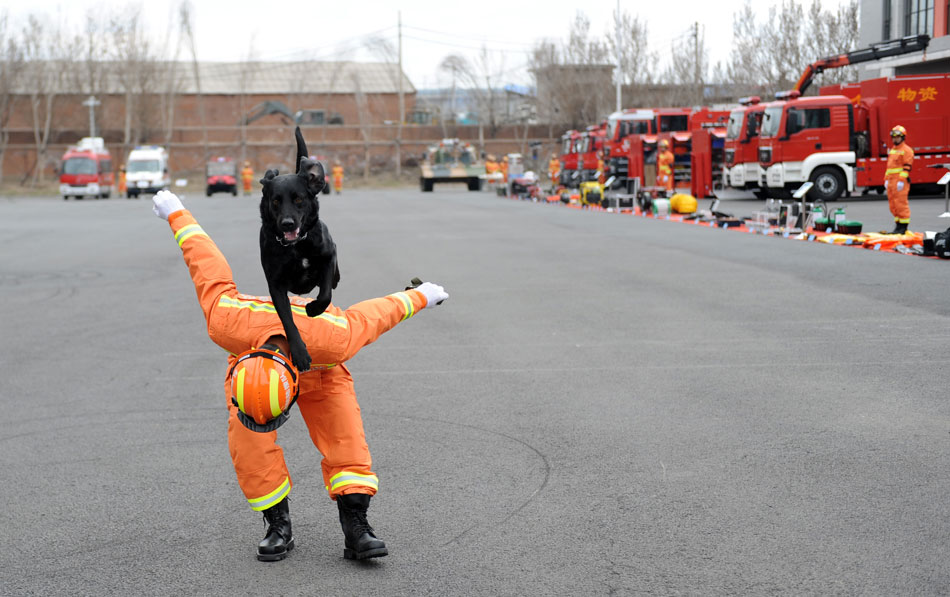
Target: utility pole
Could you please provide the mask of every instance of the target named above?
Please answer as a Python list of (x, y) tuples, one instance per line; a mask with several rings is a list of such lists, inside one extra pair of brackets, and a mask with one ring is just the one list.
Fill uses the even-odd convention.
[(405, 120), (405, 109), (403, 89), (402, 41), (401, 28), (401, 11), (397, 11), (398, 49), (398, 74), (397, 72), (398, 85), (399, 122), (397, 128), (396, 153), (396, 172), (397, 180), (401, 175), (401, 139), (402, 127)]
[(617, 0), (617, 6), (615, 18), (616, 50), (616, 58), (617, 62), (616, 67), (616, 111), (620, 112), (622, 108), (622, 101), (621, 99), (623, 74), (622, 69), (622, 51), (620, 30), (620, 20), (621, 16), (620, 9), (620, 0)]
[(102, 103), (93, 96), (91, 94), (81, 105), (89, 107), (89, 121), (90, 137), (96, 137), (95, 122), (95, 107)]

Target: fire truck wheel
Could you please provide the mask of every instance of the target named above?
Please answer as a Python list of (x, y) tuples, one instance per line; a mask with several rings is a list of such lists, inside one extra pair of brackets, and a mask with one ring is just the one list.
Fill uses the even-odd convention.
[(816, 169), (810, 179), (814, 186), (809, 194), (813, 200), (830, 201), (836, 201), (842, 194), (844, 190), (845, 184), (844, 176), (839, 169), (832, 167), (825, 166)]

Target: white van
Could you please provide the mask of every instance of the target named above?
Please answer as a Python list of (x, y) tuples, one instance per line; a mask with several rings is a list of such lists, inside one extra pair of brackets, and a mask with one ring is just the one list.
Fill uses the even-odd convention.
[(126, 171), (127, 193), (129, 198), (136, 197), (141, 193), (156, 193), (163, 189), (168, 189), (171, 184), (168, 161), (168, 154), (164, 147), (156, 146), (138, 146), (130, 151), (126, 165)]

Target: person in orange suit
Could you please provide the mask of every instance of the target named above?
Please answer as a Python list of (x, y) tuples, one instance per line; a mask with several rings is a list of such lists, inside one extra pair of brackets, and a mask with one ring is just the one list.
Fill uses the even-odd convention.
[(332, 180), (334, 190), (338, 194), (342, 193), (342, 189), (344, 176), (344, 171), (343, 167), (339, 161), (337, 160), (331, 170)]
[(485, 164), (485, 168), (486, 174), (490, 176), (496, 173), (501, 171), (501, 167), (499, 163), (493, 154), (489, 154), (486, 158)]
[(127, 179), (126, 168), (124, 164), (119, 167), (117, 187), (118, 191), (117, 192), (119, 197), (126, 196), (127, 192)]
[(674, 187), (674, 179), (673, 170), (674, 156), (669, 147), (669, 143), (665, 138), (659, 141), (659, 149), (656, 160), (657, 168), (657, 181), (656, 183), (658, 187), (665, 190), (668, 195), (672, 194)]
[(559, 184), (560, 172), (560, 162), (556, 154), (552, 152), (548, 167), (550, 180), (552, 184), (552, 188), (556, 188)]
[(890, 132), (893, 147), (889, 151), (886, 167), (884, 185), (887, 193), (890, 210), (895, 220), (895, 228), (887, 234), (903, 234), (907, 232), (910, 220), (910, 211), (908, 199), (910, 187), (910, 174), (914, 157), (914, 150), (905, 142), (906, 136), (906, 130), (903, 126), (897, 125)]
[[(344, 363), (362, 348), (424, 308), (432, 307), (449, 298), (442, 287), (429, 282), (383, 297), (360, 302), (344, 310), (331, 304), (324, 313), (314, 318), (306, 316), (305, 305), (313, 299), (293, 296), (291, 302), (296, 324), (306, 344), (313, 363), (320, 363), (298, 375), (299, 395), (296, 402), (315, 446), (322, 453), (322, 479), (332, 500), (336, 500), (345, 537), (344, 558), (361, 559), (388, 555), (385, 543), (378, 539), (365, 517), (371, 496), (377, 493), (378, 479), (373, 470), (351, 375)], [(218, 248), (175, 194), (163, 190), (153, 197), (153, 211), (169, 224), (189, 270), (206, 322), (210, 339), (229, 353), (229, 369), (233, 368), (238, 355), (257, 347), (284, 355), (290, 353), (283, 326), (269, 297), (248, 296), (237, 291), (230, 267)], [(294, 545), (287, 500), (293, 483), (280, 446), (276, 443), (277, 431), (256, 432), (240, 420), (238, 405), (229, 400), (228, 441), (237, 480), (252, 510), (262, 512), (268, 526), (265, 538), (258, 544), (258, 560), (269, 561), (284, 559)], [(230, 397), (230, 372), (223, 386)]]
[(243, 167), (241, 171), (241, 176), (243, 187), (244, 195), (249, 195), (251, 191), (251, 187), (254, 174), (249, 161), (245, 161)]
[(504, 156), (500, 165), (500, 169), (502, 173), (503, 177), (503, 182), (507, 184), (508, 180), (508, 155)]
[(602, 185), (603, 185), (606, 179), (605, 172), (605, 167), (603, 159), (600, 157), (598, 157), (597, 172), (597, 182)]

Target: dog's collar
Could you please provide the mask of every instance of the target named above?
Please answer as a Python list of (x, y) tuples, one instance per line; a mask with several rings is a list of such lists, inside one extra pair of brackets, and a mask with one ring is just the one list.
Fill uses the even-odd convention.
[(287, 241), (281, 236), (276, 236), (276, 240), (283, 246), (291, 246), (302, 240), (306, 238), (308, 233), (304, 233), (303, 235), (299, 236), (296, 240), (292, 241)]

